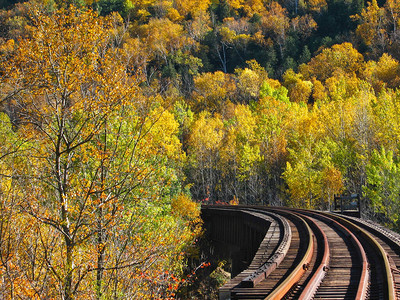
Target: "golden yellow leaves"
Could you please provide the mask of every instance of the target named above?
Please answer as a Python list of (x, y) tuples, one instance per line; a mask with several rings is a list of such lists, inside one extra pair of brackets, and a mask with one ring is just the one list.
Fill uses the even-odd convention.
[(307, 4), (311, 11), (318, 13), (322, 12), (322, 11), (327, 9), (328, 6), (326, 0), (309, 0)]
[[(236, 70), (237, 74), (237, 88), (239, 93), (247, 100), (251, 99), (255, 99), (259, 96), (259, 92), (262, 80), (264, 80), (267, 76), (265, 74), (261, 74), (255, 70), (250, 69), (248, 68)], [(263, 75), (266, 77), (264, 78), (261, 76)]]
[(310, 37), (313, 31), (317, 29), (317, 24), (313, 18), (312, 17), (312, 16), (307, 14), (307, 15), (299, 17), (297, 17), (291, 20), (291, 25), (294, 29), (298, 31), (300, 35), (304, 38), (306, 38)]
[[(194, 1), (184, 0), (173, 1), (169, 0), (158, 1), (152, 0), (133, 0), (127, 1), (134, 10), (138, 19), (144, 20), (153, 14), (153, 17), (157, 18), (161, 18), (166, 17), (175, 22), (179, 22), (183, 20), (189, 16), (194, 16), (206, 11), (211, 4), (211, 0), (202, 1), (198, 0)], [(149, 12), (152, 11), (152, 14)]]
[(193, 220), (197, 220), (200, 216), (200, 211), (197, 203), (192, 201), (187, 195), (181, 194), (178, 197), (173, 199), (171, 203), (171, 210), (173, 214), (177, 214), (179, 216), (184, 219)]
[(282, 7), (279, 3), (274, 1), (275, 2), (271, 2), (268, 8), (268, 12), (264, 15), (263, 15), (261, 20), (264, 33), (269, 33), (273, 34), (274, 38), (281, 42), (286, 32), (289, 27), (289, 22), (290, 20), (286, 9)]
[(198, 41), (204, 38), (206, 34), (212, 30), (211, 25), (211, 20), (210, 16), (207, 12), (203, 11), (199, 11), (198, 13), (193, 16), (193, 20), (187, 24), (189, 34), (194, 40)]
[(211, 2), (210, 0), (193, 0), (195, 1), (187, 0), (178, 0), (174, 2), (181, 16), (186, 16), (190, 14), (194, 16), (198, 14), (199, 12), (203, 12), (207, 11), (208, 7), (210, 6)]
[(200, 110), (205, 108), (209, 111), (214, 112), (220, 111), (221, 107), (226, 100), (230, 98), (230, 93), (235, 90), (234, 82), (230, 75), (219, 71), (213, 73), (204, 73), (195, 77), (194, 82), (196, 86), (196, 90), (193, 96), (193, 105), (196, 110)]
[(292, 101), (299, 102), (308, 103), (311, 96), (312, 92), (313, 85), (311, 81), (307, 81), (303, 80), (302, 76), (294, 73), (293, 70), (289, 69), (284, 75), (284, 85), (288, 88), (289, 92), (289, 97)]
[(314, 74), (317, 78), (319, 80), (323, 82), (330, 77), (331, 77), (334, 72), (339, 73), (352, 75), (350, 74), (359, 74), (364, 59), (362, 55), (349, 43), (345, 43), (338, 45), (334, 45), (332, 48), (324, 49), (322, 53), (313, 58), (308, 65), (312, 74)]
[(148, 120), (144, 125), (148, 132), (141, 143), (143, 152), (147, 157), (156, 156), (165, 157), (172, 160), (179, 161), (183, 160), (184, 154), (181, 150), (181, 144), (176, 135), (177, 134), (179, 125), (172, 114), (161, 107), (158, 107), (151, 112)]
[(194, 150), (198, 151), (198, 157), (207, 157), (211, 153), (217, 151), (221, 144), (223, 136), (223, 122), (219, 116), (212, 117), (206, 112), (201, 112), (197, 120), (193, 124), (191, 131), (191, 135), (189, 139), (189, 145), (193, 147)]
[(238, 10), (243, 9), (247, 16), (251, 17), (255, 14), (257, 14), (261, 15), (266, 12), (265, 11), (265, 7), (263, 1), (259, 0), (252, 0), (248, 1), (240, 0), (228, 0), (227, 3), (232, 9)]
[(66, 109), (73, 113), (74, 109), (78, 111), (85, 109), (92, 111), (102, 111), (106, 114), (110, 106), (121, 103), (128, 95), (121, 94), (120, 81), (124, 81), (125, 71), (121, 65), (115, 64), (116, 52), (108, 49), (111, 24), (109, 20), (98, 18), (94, 12), (90, 11), (84, 13), (71, 6), (69, 14), (62, 10), (51, 17), (40, 13), (36, 15), (36, 26), (31, 28), (31, 39), (25, 39), (21, 41), (17, 51), (11, 60), (6, 64), (14, 83), (24, 77), (23, 84), (35, 92), (39, 96), (43, 96), (44, 100), (37, 99), (45, 112), (44, 117), (52, 110), (58, 110), (58, 114), (64, 114)]
[[(26, 236), (26, 245), (36, 242), (36, 254), (17, 261), (22, 275), (29, 279), (28, 284), (41, 286), (43, 292), (40, 297), (71, 297), (75, 294), (86, 295), (97, 293), (125, 295), (128, 299), (143, 285), (150, 287), (146, 297), (159, 297), (161, 281), (158, 274), (151, 277), (152, 283), (148, 285), (145, 281), (134, 282), (132, 274), (133, 265), (141, 271), (168, 270), (179, 273), (182, 257), (176, 262), (176, 253), (181, 253), (184, 246), (191, 241), (199, 228), (185, 224), (183, 216), (172, 215), (170, 208), (171, 196), (179, 190), (177, 181), (178, 163), (185, 158), (177, 134), (179, 125), (172, 114), (162, 107), (161, 101), (139, 95), (138, 80), (133, 72), (139, 64), (138, 40), (131, 40), (124, 47), (116, 48), (110, 39), (115, 33), (112, 27), (118, 18), (101, 18), (91, 11), (80, 11), (71, 6), (70, 10), (61, 10), (51, 15), (36, 11), (34, 27), (30, 28), (31, 39), (23, 39), (4, 66), (11, 74), (1, 79), (7, 84), (23, 91), (12, 96), (24, 119), (16, 137), (29, 139), (28, 147), (15, 143), (19, 157), (8, 161), (13, 171), (20, 172), (13, 179), (23, 203), (23, 212), (15, 221), (18, 225), (29, 220), (36, 231)], [(162, 51), (174, 51), (179, 46), (180, 30), (169, 33), (170, 41)], [(196, 219), (197, 208), (187, 198), (190, 214), (185, 220)], [(1, 162), (0, 169), (5, 175), (12, 170)], [(28, 264), (39, 266), (30, 277)], [(10, 183), (2, 181), (4, 192)], [(24, 255), (26, 249), (18, 249), (20, 255)], [(5, 49), (13, 47), (11, 40)]]
[(170, 53), (194, 44), (194, 41), (187, 37), (183, 33), (183, 26), (178, 24), (174, 23), (168, 19), (151, 19), (148, 24), (142, 26), (139, 30), (146, 46), (149, 48), (150, 52), (160, 56), (162, 59), (166, 59), (166, 56)]
[(354, 16), (355, 19), (361, 20), (361, 24), (359, 24), (357, 28), (356, 33), (361, 40), (368, 46), (379, 47), (383, 50), (386, 45), (387, 35), (386, 31), (384, 27), (386, 22), (385, 17), (385, 13), (384, 8), (379, 7), (376, 0), (372, 0), (372, 2), (368, 2), (368, 6), (361, 13), (361, 15)]
[(399, 85), (400, 81), (399, 74), (399, 62), (387, 54), (383, 54), (381, 58), (377, 61), (370, 61), (366, 64), (364, 72), (363, 77), (370, 82), (376, 91), (379, 92), (386, 87), (389, 88), (395, 88)]
[(10, 39), (0, 44), (0, 54), (6, 56), (7, 54), (11, 54), (15, 49), (15, 41), (12, 39)]
[(333, 196), (335, 195), (339, 195), (343, 191), (344, 185), (344, 180), (342, 174), (338, 169), (333, 166), (328, 166), (322, 170), (322, 186), (327, 198), (331, 201), (333, 200)]

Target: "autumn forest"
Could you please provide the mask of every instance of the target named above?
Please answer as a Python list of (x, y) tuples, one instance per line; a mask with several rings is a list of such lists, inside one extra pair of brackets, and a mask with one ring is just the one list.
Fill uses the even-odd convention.
[(201, 234), (200, 203), (276, 205), (325, 210), (330, 208), (335, 194), (360, 194), (367, 216), (395, 230), (400, 229), (400, 0), (324, 0), (46, 0), (12, 1), (2, 0), (0, 7), (0, 299), (173, 299), (193, 281), (197, 271), (208, 264), (199, 257), (195, 243)]

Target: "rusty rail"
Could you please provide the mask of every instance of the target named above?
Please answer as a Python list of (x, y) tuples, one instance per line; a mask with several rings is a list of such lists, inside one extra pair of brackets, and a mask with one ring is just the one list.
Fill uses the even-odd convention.
[[(263, 214), (276, 220), (280, 219), (277, 215), (281, 216), (281, 220), (292, 219), (291, 226), (297, 225), (296, 234), (304, 236), (296, 241), (302, 244), (302, 249), (295, 259), (292, 253), (289, 271), (283, 271), (287, 263), (281, 267), (278, 273), (273, 271), (285, 260), (290, 244), (291, 234), (286, 234), (291, 231), (288, 225), (278, 227), (287, 232), (281, 239), (273, 253), (269, 253), (268, 257), (264, 256), (265, 249), (258, 248), (257, 257), (251, 264), (251, 271), (243, 271), (245, 275), (225, 292), (232, 293), (230, 299), (246, 299), (250, 298), (279, 299), (293, 295), (293, 290), (297, 289), (294, 295), (299, 299), (303, 300), (312, 298), (317, 292), (324, 277), (329, 273), (329, 278), (337, 278), (329, 271), (330, 263), (330, 240), (335, 236), (336, 243), (346, 239), (352, 244), (351, 249), (358, 258), (351, 265), (360, 266), (356, 274), (351, 276), (353, 283), (356, 277), (358, 284), (352, 283), (352, 289), (356, 299), (365, 299), (369, 296), (368, 289), (371, 283), (369, 276), (369, 257), (379, 264), (379, 274), (384, 277), (385, 284), (383, 293), (379, 288), (379, 293), (389, 300), (396, 299), (396, 289), (393, 272), (398, 270), (385, 250), (368, 231), (367, 224), (359, 225), (349, 219), (333, 214), (304, 210), (281, 208), (272, 208), (248, 206), (224, 206), (225, 209), (245, 211), (250, 214)], [(269, 285), (263, 282), (273, 275), (278, 276), (284, 276), (277, 284)], [(267, 233), (260, 247), (265, 247), (272, 234)], [(317, 246), (314, 242), (314, 235), (322, 237)], [(330, 293), (330, 286), (324, 281), (324, 291)], [(318, 224), (322, 225), (325, 230), (329, 229), (330, 237), (327, 236)], [(399, 252), (391, 252), (391, 256), (400, 253), (400, 244), (396, 241), (399, 247)], [(272, 291), (266, 290), (266, 286), (273, 286)], [(313, 257), (314, 247), (317, 253), (317, 258)], [(335, 228), (336, 232), (341, 232), (340, 236), (330, 228)], [(364, 250), (366, 246), (368, 250), (368, 256)], [(312, 265), (311, 261), (316, 264)]]
[(308, 268), (309, 265), (312, 258), (313, 251), (314, 245), (313, 237), (313, 233), (310, 227), (305, 220), (301, 216), (297, 216), (299, 220), (303, 223), (306, 228), (307, 235), (309, 240), (306, 252), (304, 256), (298, 265), (290, 275), (270, 294), (268, 296), (266, 299), (280, 299), (284, 297), (293, 287), (299, 280)]
[[(312, 298), (325, 276), (326, 273), (329, 268), (330, 250), (327, 236), (322, 230), (318, 224), (313, 223), (318, 230), (323, 239), (323, 250), (324, 252), (320, 263), (317, 269), (304, 289), (299, 298), (299, 300), (307, 300)], [(304, 216), (309, 222), (313, 222), (308, 216)]]

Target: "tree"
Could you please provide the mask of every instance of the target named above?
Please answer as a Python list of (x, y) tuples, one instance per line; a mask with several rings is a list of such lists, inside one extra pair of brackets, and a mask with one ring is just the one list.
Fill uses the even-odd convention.
[(301, 69), (301, 73), (308, 79), (314, 75), (317, 79), (323, 82), (334, 74), (334, 72), (349, 75), (356, 74), (360, 74), (364, 57), (349, 43), (342, 43), (323, 50), (322, 53), (311, 59), (307, 66)]
[(326, 201), (325, 205), (328, 210), (331, 210), (333, 201), (335, 195), (339, 195), (342, 191), (344, 186), (341, 172), (336, 167), (332, 166), (326, 166), (322, 171), (321, 177), (322, 191), (323, 196)]
[(242, 103), (250, 103), (251, 100), (258, 100), (260, 93), (260, 89), (264, 80), (268, 79), (268, 75), (264, 68), (259, 65), (257, 61), (251, 60), (252, 61), (247, 61), (248, 67), (243, 69), (239, 68), (235, 70), (235, 76), (237, 91), (237, 95), (234, 96)]
[(385, 14), (384, 9), (379, 7), (376, 0), (372, 0), (372, 2), (369, 2), (367, 7), (362, 10), (361, 14), (356, 16), (356, 19), (359, 19), (361, 24), (357, 25), (356, 34), (361, 40), (370, 50), (370, 55), (375, 58), (379, 57), (386, 50), (388, 43), (388, 35), (386, 29), (386, 24), (387, 22)]
[(306, 14), (308, 15), (300, 16), (302, 17), (297, 17), (291, 20), (291, 25), (294, 31), (299, 33), (302, 38), (305, 39), (309, 38), (314, 30), (316, 30), (317, 26), (317, 24), (313, 18), (311, 17), (313, 16)]
[(259, 146), (261, 159), (258, 170), (262, 187), (262, 194), (259, 196), (266, 202), (272, 205), (282, 205), (281, 191), (283, 190), (284, 182), (282, 178), (282, 173), (286, 165), (288, 153), (287, 146), (288, 130), (290, 122), (296, 118), (297, 106), (289, 101), (287, 89), (274, 80), (269, 79), (263, 83), (260, 89), (260, 99), (255, 104), (253, 109), (256, 116), (256, 139)]
[(230, 99), (231, 94), (233, 94), (235, 90), (234, 82), (231, 76), (220, 71), (212, 73), (206, 73), (200, 74), (194, 78), (195, 90), (192, 95), (193, 106), (196, 111), (206, 110), (210, 112), (220, 112), (222, 108), (226, 101)]
[(393, 152), (385, 150), (383, 147), (380, 151), (375, 150), (372, 152), (371, 159), (367, 166), (367, 178), (366, 185), (363, 186), (364, 193), (371, 203), (374, 212), (384, 216), (383, 220), (387, 226), (398, 229), (399, 227), (399, 203), (400, 184), (399, 177), (400, 173), (399, 164), (393, 156)]
[(392, 88), (396, 88), (398, 85), (400, 80), (399, 75), (399, 62), (391, 57), (391, 56), (385, 53), (380, 57), (378, 61), (369, 61), (366, 65), (362, 77), (366, 80), (371, 83), (375, 90), (378, 94), (384, 87)]
[(324, 134), (324, 128), (317, 112), (316, 111), (310, 112), (305, 108), (300, 106), (296, 114), (293, 113), (292, 121), (290, 125), (288, 137), (288, 150), (289, 154), (287, 166), (282, 176), (285, 180), (289, 188), (291, 205), (310, 208), (314, 208), (320, 205), (321, 191), (321, 170), (326, 164), (326, 154), (327, 150), (324, 146), (323, 138)]
[(264, 33), (271, 35), (274, 40), (279, 46), (281, 59), (283, 59), (284, 53), (284, 47), (286, 39), (287, 33), (288, 28), (289, 30), (289, 20), (286, 9), (282, 8), (278, 2), (272, 1), (269, 6), (266, 14), (262, 16), (262, 28)]
[(224, 176), (225, 185), (231, 187), (227, 189), (227, 198), (231, 199), (237, 197), (246, 203), (255, 203), (261, 200), (260, 190), (263, 188), (259, 183), (258, 167), (260, 160), (260, 153), (259, 144), (256, 138), (256, 129), (257, 127), (255, 115), (247, 105), (238, 104), (234, 107), (232, 116), (226, 121), (227, 125), (225, 129), (226, 131), (221, 148), (221, 158), (220, 162), (221, 172)]
[(194, 41), (185, 35), (183, 26), (175, 23), (166, 18), (151, 18), (148, 23), (143, 25), (138, 28), (138, 33), (144, 41), (144, 47), (152, 54), (152, 58), (158, 60), (162, 63), (168, 64), (168, 55), (172, 54), (187, 47), (193, 47)]
[[(24, 238), (22, 250), (16, 263), (36, 297), (55, 297), (70, 299), (77, 297), (116, 298), (150, 298), (168, 296), (168, 286), (177, 289), (173, 277), (163, 271), (179, 272), (182, 251), (186, 242), (192, 239), (192, 229), (185, 227), (181, 215), (171, 215), (171, 201), (181, 191), (176, 178), (178, 170), (177, 162), (183, 158), (178, 137), (178, 124), (171, 113), (167, 112), (156, 99), (142, 97), (138, 85), (140, 78), (127, 72), (126, 54), (122, 48), (115, 48), (112, 43), (112, 17), (100, 18), (91, 10), (82, 11), (70, 6), (69, 11), (61, 10), (52, 15), (43, 14), (39, 8), (33, 10), (30, 38), (20, 40), (11, 58), (2, 58), (4, 71), (0, 83), (9, 91), (8, 100), (17, 109), (18, 137), (23, 141), (27, 140), (30, 148), (8, 162), (21, 172), (11, 177), (21, 194), (21, 222), (32, 224), (33, 232)], [(20, 297), (28, 297), (22, 291)]]
[(311, 96), (312, 92), (313, 85), (311, 81), (306, 81), (302, 80), (301, 74), (295, 74), (293, 70), (289, 68), (285, 73), (283, 77), (284, 81), (284, 85), (288, 88), (289, 92), (289, 97), (292, 101), (299, 102), (308, 103)]
[(181, 15), (186, 17), (188, 15), (194, 16), (198, 14), (199, 12), (203, 12), (207, 11), (207, 10), (210, 5), (211, 1), (209, 0), (204, 1), (204, 0), (191, 1), (185, 0), (179, 0), (174, 3), (177, 9)]
[(215, 202), (216, 200), (216, 187), (218, 183), (218, 164), (224, 131), (223, 129), (224, 125), (222, 121), (221, 116), (217, 114), (213, 117), (206, 111), (200, 113), (195, 121), (193, 122), (188, 142), (188, 148), (189, 162), (193, 168), (189, 175), (196, 184), (192, 189), (192, 192), (196, 199), (204, 200), (205, 199)]
[(385, 148), (386, 152), (391, 151), (397, 156), (399, 149), (399, 133), (400, 135), (399, 126), (399, 108), (400, 110), (399, 96), (398, 92), (389, 89), (385, 89), (378, 95), (376, 101), (373, 103), (371, 112), (374, 126), (374, 141), (381, 147)]
[(26, 140), (19, 140), (17, 134), (13, 131), (13, 127), (7, 115), (0, 112), (0, 139), (1, 143), (0, 150), (1, 155), (0, 158), (0, 272), (3, 279), (0, 289), (0, 294), (3, 299), (12, 298), (23, 295), (30, 298), (34, 297), (35, 293), (34, 287), (21, 275), (19, 262), (19, 253), (36, 247), (34, 242), (28, 247), (24, 247), (24, 238), (30, 235), (32, 230), (33, 224), (21, 215), (19, 208), (21, 204), (21, 200), (20, 196), (21, 192), (13, 182), (12, 178), (21, 174), (20, 170), (16, 168), (20, 160), (21, 152), (25, 151), (28, 149)]

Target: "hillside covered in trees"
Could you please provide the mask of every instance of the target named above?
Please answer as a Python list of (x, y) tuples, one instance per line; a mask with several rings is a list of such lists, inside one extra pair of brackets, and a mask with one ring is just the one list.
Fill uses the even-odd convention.
[(288, 206), (301, 208), (328, 209), (336, 193), (359, 193), (369, 217), (400, 231), (400, 28), (400, 0), (363, 2), (359, 0), (84, 0), (69, 1), (49, 0), (12, 1), (3, 0), (0, 4), (0, 260), (0, 299), (74, 298), (119, 299), (172, 298), (191, 276), (186, 257), (193, 254), (192, 244), (201, 232), (198, 203), (238, 203)]

